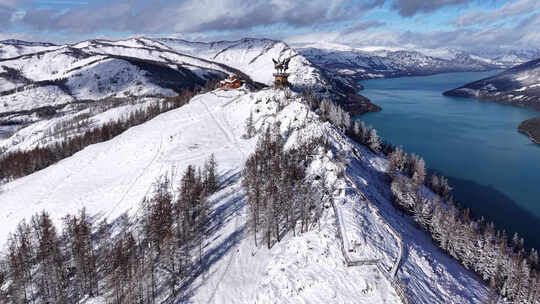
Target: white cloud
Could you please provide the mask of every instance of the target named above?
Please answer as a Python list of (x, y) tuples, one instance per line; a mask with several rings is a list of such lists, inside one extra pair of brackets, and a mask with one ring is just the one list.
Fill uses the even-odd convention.
[(299, 0), (295, 1), (275, 0), (224, 0), (220, 1), (204, 0), (188, 0), (180, 1), (166, 0), (160, 1), (158, 6), (155, 2), (140, 0), (134, 0), (127, 2), (119, 0), (113, 0), (106, 6), (95, 3), (82, 7), (74, 7), (67, 11), (48, 9), (29, 9), (23, 21), (28, 25), (40, 30), (62, 31), (80, 33), (90, 33), (98, 31), (159, 32), (190, 32), (240, 30), (252, 29), (256, 27), (283, 24), (293, 28), (300, 28), (314, 25), (355, 19), (362, 15), (365, 11), (382, 4), (383, 0), (369, 0), (359, 4), (353, 0)]
[(459, 5), (466, 4), (472, 0), (395, 0), (392, 6), (392, 8), (398, 11), (401, 16), (410, 17), (419, 13), (427, 13), (435, 11), (443, 7), (451, 5)]
[(366, 31), (347, 33), (348, 32), (340, 33), (334, 31), (319, 33), (312, 33), (290, 37), (285, 41), (295, 44), (308, 44), (317, 42), (334, 43), (345, 45), (352, 47), (364, 47), (368, 46), (387, 47), (393, 48), (397, 47), (414, 48), (437, 48), (442, 46), (475, 51), (481, 51), (502, 48), (540, 48), (540, 12), (528, 18), (516, 26), (495, 26), (485, 27), (481, 29), (460, 29), (444, 31), (419, 32), (407, 31)]
[(14, 8), (15, 7), (21, 2), (23, 2), (20, 0), (0, 0), (0, 7)]
[(26, 11), (24, 10), (15, 10), (11, 15), (10, 21), (13, 23), (14, 22), (21, 21), (19, 20), (23, 19), (26, 13)]
[(464, 14), (453, 20), (452, 24), (459, 26), (468, 26), (478, 24), (490, 24), (511, 17), (518, 16), (523, 14), (530, 13), (540, 10), (540, 1), (536, 0), (517, 0), (519, 1), (507, 3), (498, 9), (488, 12), (477, 10), (471, 11)]

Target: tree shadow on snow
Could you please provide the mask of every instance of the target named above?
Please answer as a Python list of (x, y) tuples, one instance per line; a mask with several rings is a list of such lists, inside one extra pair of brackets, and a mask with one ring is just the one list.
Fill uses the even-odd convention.
[[(240, 242), (245, 229), (245, 224), (235, 230), (232, 234), (228, 236), (220, 243), (210, 250), (205, 252), (202, 259), (202, 266), (197, 261), (193, 271), (191, 271), (189, 277), (185, 280), (180, 288), (184, 294), (178, 298), (177, 303), (184, 303), (188, 302), (198, 289), (202, 286), (202, 282), (194, 286), (194, 282), (202, 275), (205, 277), (210, 277), (215, 275), (218, 270), (213, 270), (212, 272), (208, 272), (209, 268), (222, 259)], [(230, 264), (224, 265), (225, 269), (221, 268), (223, 272), (217, 283), (218, 285), (226, 274)]]
[(218, 189), (222, 189), (232, 185), (238, 182), (241, 177), (241, 172), (240, 172), (233, 170), (229, 170), (224, 173), (220, 179), (218, 186)]
[[(211, 248), (204, 251), (201, 265), (198, 259), (188, 277), (182, 285), (181, 290), (184, 290), (184, 295), (179, 298), (177, 302), (180, 303), (189, 302), (190, 298), (194, 295), (195, 291), (201, 287), (201, 283), (194, 285), (198, 278), (202, 276), (206, 277), (213, 276), (219, 271), (223, 271), (217, 282), (218, 285), (226, 274), (232, 260), (227, 261), (223, 267), (209, 272), (210, 268), (227, 256), (243, 238), (246, 229), (246, 225), (244, 221), (240, 221), (232, 233), (228, 235), (220, 241), (218, 241), (222, 235), (220, 231), (229, 221), (234, 221), (236, 216), (241, 216), (239, 212), (243, 208), (244, 204), (243, 200), (245, 195), (240, 191), (222, 193), (212, 198), (213, 204), (219, 204), (212, 212), (208, 221), (209, 225), (206, 231), (207, 239), (204, 248), (208, 248), (210, 244), (215, 245)], [(229, 176), (220, 183), (220, 190), (237, 182), (240, 175), (237, 173)]]

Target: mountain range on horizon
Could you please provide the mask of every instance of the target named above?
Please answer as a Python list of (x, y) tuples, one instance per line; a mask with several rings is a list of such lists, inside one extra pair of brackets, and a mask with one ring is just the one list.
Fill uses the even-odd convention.
[[(392, 64), (396, 65), (399, 60), (410, 58), (412, 64), (414, 60), (424, 60), (423, 65), (440, 65), (439, 70), (435, 67), (431, 67), (434, 71), (451, 71), (452, 67), (448, 61), (452, 61), (457, 66), (453, 68), (465, 70), (465, 66), (457, 67), (461, 65), (471, 64), (470, 71), (482, 69), (505, 69), (540, 57), (540, 48), (486, 48), (481, 51), (470, 51), (449, 47), (442, 47), (430, 49), (426, 48), (419, 48), (407, 46), (399, 47), (371, 46), (353, 47), (342, 44), (321, 42), (309, 43), (292, 43), (290, 46), (298, 50), (304, 55), (317, 62), (321, 62), (319, 58), (328, 58), (326, 64), (347, 66), (347, 60), (351, 66), (357, 65), (374, 71), (378, 71), (383, 74), (364, 75), (365, 78), (386, 77), (394, 75), (407, 75), (406, 67), (400, 67), (404, 69), (393, 74), (383, 68), (377, 69), (377, 65), (388, 67)], [(69, 44), (56, 44), (48, 42), (31, 42), (15, 39), (1, 40), (2, 47), (0, 51), (0, 58), (14, 57), (29, 52), (35, 52), (30, 50), (24, 51), (25, 47), (42, 47), (47, 50), (63, 46), (77, 45), (86, 41)], [(154, 38), (138, 37), (119, 40), (124, 41), (145, 39), (166, 42), (177, 45), (181, 43), (188, 45), (192, 43), (202, 45), (210, 45), (216, 48), (222, 45), (232, 45), (237, 44), (241, 41), (279, 41), (279, 40), (259, 38), (245, 38), (229, 41), (230, 40), (192, 42), (184, 39), (172, 38)], [(102, 39), (90, 39), (89, 41), (115, 41)], [(370, 59), (375, 62), (362, 62)], [(407, 57), (397, 58), (401, 55)]]

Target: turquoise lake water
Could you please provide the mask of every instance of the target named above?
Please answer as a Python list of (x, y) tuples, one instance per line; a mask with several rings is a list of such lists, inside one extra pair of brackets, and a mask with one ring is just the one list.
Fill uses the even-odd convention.
[(526, 135), (516, 132), (519, 123), (540, 113), (522, 108), (465, 98), (458, 98), (442, 96), (443, 91), (455, 88), (469, 82), (495, 74), (497, 71), (487, 72), (453, 73), (430, 76), (369, 80), (361, 82), (366, 89), (360, 92), (382, 108), (381, 112), (366, 114), (357, 118), (376, 128), (380, 136), (396, 145), (401, 145), (407, 152), (420, 154), (426, 161), (428, 167), (448, 177), (455, 189), (452, 194), (460, 204), (470, 208), (475, 216), (483, 216), (487, 219), (494, 221), (497, 227), (505, 230), (510, 234), (516, 232), (525, 237), (525, 246), (540, 248), (540, 146), (531, 142)]

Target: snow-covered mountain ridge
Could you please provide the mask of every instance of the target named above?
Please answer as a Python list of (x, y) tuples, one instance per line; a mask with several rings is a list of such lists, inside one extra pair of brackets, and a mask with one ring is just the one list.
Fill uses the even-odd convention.
[(496, 75), (466, 84), (461, 87), (445, 92), (444, 95), (481, 98), (514, 105), (531, 108), (540, 111), (540, 58), (514, 67)]
[(20, 58), (0, 61), (0, 87), (4, 90), (0, 91), (0, 111), (3, 117), (7, 114), (20, 112), (48, 106), (59, 107), (83, 100), (100, 100), (105, 98), (158, 95), (163, 96), (172, 96), (187, 88), (201, 87), (207, 82), (233, 73), (231, 69), (209, 66), (205, 68), (200, 65), (195, 66), (191, 64), (165, 65), (160, 62), (136, 58), (104, 54), (94, 54), (72, 48), (68, 47), (35, 55), (25, 55)]
[[(212, 261), (206, 274), (198, 277), (190, 284), (194, 288), (185, 302), (200, 303), (305, 303), (401, 303), (397, 293), (381, 270), (372, 265), (346, 267), (341, 246), (354, 258), (360, 260), (381, 259), (383, 271), (390, 271), (399, 260), (396, 277), (405, 282), (406, 290), (413, 303), (478, 303), (487, 299), (487, 289), (475, 276), (435, 247), (430, 238), (418, 229), (410, 219), (399, 214), (392, 205), (389, 186), (385, 176), (387, 160), (350, 140), (331, 124), (321, 121), (299, 97), (286, 98), (282, 92), (268, 89), (256, 92), (216, 90), (197, 96), (188, 104), (131, 129), (109, 141), (93, 145), (55, 165), (4, 185), (0, 195), (2, 231), (0, 238), (4, 241), (17, 222), (45, 208), (58, 224), (66, 213), (73, 213), (83, 206), (92, 214), (113, 219), (126, 212), (134, 216), (138, 211), (137, 206), (151, 190), (156, 178), (167, 172), (183, 172), (188, 164), (200, 164), (212, 153), (216, 155), (222, 187), (210, 198), (213, 215), (217, 222), (204, 247), (204, 252)], [(293, 237), (291, 233), (270, 249), (255, 247), (246, 227), (249, 215), (239, 178), (245, 159), (254, 151), (257, 138), (245, 139), (244, 123), (251, 112), (259, 135), (268, 126), (280, 121), (280, 132), (287, 140), (286, 147), (292, 147), (302, 140), (323, 134), (329, 138), (329, 153), (317, 154), (308, 171), (314, 176), (327, 172), (329, 183), (334, 184), (335, 208), (326, 207), (319, 227)], [(345, 170), (342, 177), (338, 158), (344, 160)], [(106, 303), (103, 296), (90, 300), (94, 303)], [(335, 235), (341, 229), (345, 243)], [(178, 173), (170, 176), (180, 178)]]
[(295, 89), (300, 90), (308, 88), (323, 95), (330, 96), (350, 112), (358, 115), (373, 111), (380, 111), (379, 107), (371, 103), (368, 99), (357, 93), (362, 87), (355, 80), (348, 77), (339, 77), (333, 74), (328, 74), (326, 70), (314, 64), (295, 49), (290, 47), (284, 42), (275, 40), (246, 38), (235, 41), (222, 41), (206, 43), (202, 42), (191, 42), (179, 39), (162, 38), (157, 40), (174, 50), (226, 64), (236, 68), (249, 75), (256, 81), (271, 85), (273, 81), (273, 75), (268, 71), (273, 71), (274, 67), (271, 58), (282, 59), (290, 58), (289, 69), (289, 81)]
[(0, 48), (17, 48), (17, 52), (3, 52), (0, 58), (0, 113), (14, 113), (48, 106), (59, 107), (77, 101), (136, 96), (171, 96), (188, 87), (201, 87), (207, 82), (233, 74), (238, 75), (256, 86), (272, 84), (272, 58), (292, 58), (289, 71), (291, 84), (298, 90), (310, 88), (322, 94), (330, 95), (340, 100), (357, 114), (379, 109), (357, 93), (357, 84), (326, 78), (321, 71), (283, 42), (265, 39), (244, 39), (237, 41), (209, 43), (188, 42), (184, 40), (135, 38), (126, 40), (114, 41), (99, 39), (85, 41), (70, 45), (55, 45), (44, 43), (31, 43), (19, 41), (8, 41), (0, 42)]
[(337, 44), (315, 43), (316, 44), (298, 45), (297, 51), (304, 56), (314, 64), (338, 77), (345, 77), (357, 80), (386, 77), (397, 77), (427, 75), (439, 73), (471, 71), (481, 71), (511, 67), (525, 62), (540, 57), (540, 50), (507, 50), (488, 52), (484, 54), (478, 54), (450, 48), (426, 49), (403, 48), (367, 47), (353, 48)]
[(0, 41), (0, 59), (10, 58), (20, 56), (26, 54), (55, 49), (61, 47), (51, 43), (41, 42), (30, 42), (18, 40), (10, 39), (12, 40), (6, 40)]

